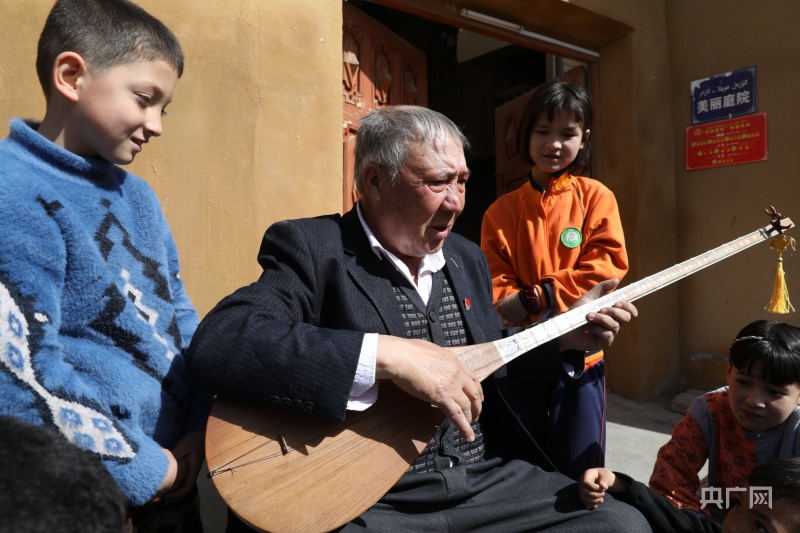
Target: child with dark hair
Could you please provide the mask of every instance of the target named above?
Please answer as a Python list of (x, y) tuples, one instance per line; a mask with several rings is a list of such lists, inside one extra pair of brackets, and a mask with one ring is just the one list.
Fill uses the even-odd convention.
[(724, 498), (730, 499), (731, 507), (720, 524), (708, 517), (690, 510), (677, 508), (666, 498), (626, 475), (599, 468), (587, 470), (579, 485), (579, 496), (585, 507), (593, 509), (603, 503), (605, 492), (610, 493), (616, 499), (632, 505), (644, 515), (655, 533), (794, 533), (800, 530), (800, 457), (774, 459), (755, 467), (749, 474), (746, 485), (731, 491)]
[(121, 533), (126, 523), (126, 503), (124, 495), (113, 478), (97, 457), (73, 444), (51, 428), (31, 424), (8, 416), (0, 416), (0, 519), (0, 533)]
[[(484, 214), (481, 233), (481, 247), (488, 261), (492, 278), (494, 306), (506, 324), (528, 325), (565, 311), (584, 293), (601, 280), (613, 278), (622, 279), (629, 267), (619, 212), (614, 193), (599, 181), (586, 177), (590, 165), (592, 110), (589, 94), (581, 85), (550, 81), (536, 89), (525, 108), (517, 134), (518, 151), (531, 168), (529, 180), (519, 188), (498, 198)], [(520, 419), (537, 440), (559, 471), (577, 480), (585, 469), (604, 465), (605, 453), (605, 365), (603, 351), (586, 354), (584, 366), (570, 378), (544, 382), (518, 381), (513, 362), (508, 368), (509, 388), (507, 392)]]
[[(160, 515), (163, 507), (196, 508), (195, 480), (203, 461), (204, 427), (211, 399), (192, 391), (186, 383), (184, 352), (199, 321), (181, 280), (177, 248), (155, 192), (143, 180), (115, 166), (130, 164), (146, 143), (163, 134), (162, 120), (183, 69), (183, 55), (177, 39), (165, 25), (128, 0), (57, 0), (49, 14), (39, 39), (37, 69), (47, 105), (42, 122), (11, 120), (9, 137), (0, 142), (0, 318), (0, 413), (55, 428), (73, 442), (99, 457), (119, 484), (136, 516)], [(186, 527), (198, 532), (199, 524)]]
[[(751, 469), (772, 459), (800, 456), (800, 328), (776, 321), (758, 320), (742, 329), (732, 343), (726, 371), (727, 386), (703, 395), (691, 404), (685, 417), (674, 427), (671, 440), (660, 449), (650, 480), (651, 489), (667, 497), (677, 507), (708, 515), (717, 513), (718, 507), (701, 505), (698, 471), (708, 462), (708, 489), (724, 489), (743, 486)], [(719, 521), (722, 516), (713, 516)]]

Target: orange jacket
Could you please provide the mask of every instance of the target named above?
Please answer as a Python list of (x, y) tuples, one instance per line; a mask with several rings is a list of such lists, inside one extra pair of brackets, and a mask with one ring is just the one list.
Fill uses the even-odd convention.
[[(543, 193), (533, 188), (530, 182), (496, 200), (485, 213), (482, 224), (481, 247), (487, 257), (493, 281), (493, 297), (495, 302), (510, 294), (518, 292), (527, 283), (537, 284), (550, 283), (555, 300), (553, 312), (563, 312), (596, 283), (609, 278), (623, 278), (629, 268), (621, 222), (615, 196), (605, 185), (593, 179), (566, 174), (551, 180), (547, 190)], [(569, 247), (564, 241), (570, 242), (568, 228), (576, 228), (580, 233), (580, 245)], [(529, 316), (525, 324), (539, 321), (542, 313)], [(601, 355), (586, 362), (588, 367), (599, 359)]]

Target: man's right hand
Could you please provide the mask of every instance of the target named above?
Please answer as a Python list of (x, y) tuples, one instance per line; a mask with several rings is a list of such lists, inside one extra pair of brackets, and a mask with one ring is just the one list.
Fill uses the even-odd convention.
[(474, 433), (470, 423), (477, 420), (482, 408), (483, 396), (482, 386), (470, 369), (465, 366), (452, 351), (429, 342), (421, 340), (407, 339), (380, 334), (378, 341), (376, 363), (376, 379), (389, 379), (408, 394), (438, 407), (455, 426), (466, 440), (470, 442), (474, 440)]
[[(561, 350), (572, 349), (586, 351), (594, 351), (604, 349), (612, 345), (617, 334), (622, 326), (638, 316), (638, 311), (632, 303), (627, 301), (618, 301), (610, 307), (606, 307), (594, 312), (587, 313), (586, 318), (587, 322), (586, 326), (572, 330), (559, 337), (559, 346)], [(575, 309), (603, 296), (617, 287), (619, 280), (615, 278), (610, 280), (601, 281), (584, 294), (569, 309)]]

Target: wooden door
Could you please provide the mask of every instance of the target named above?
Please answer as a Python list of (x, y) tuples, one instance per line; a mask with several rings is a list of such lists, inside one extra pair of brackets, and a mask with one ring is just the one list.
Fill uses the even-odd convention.
[(409, 104), (427, 106), (427, 76), (425, 54), (346, 1), (343, 5), (343, 150), (344, 158), (343, 181), (343, 212), (350, 210), (357, 199), (353, 178), (354, 140), (362, 117), (368, 112), (388, 105)]
[[(497, 197), (514, 190), (526, 182), (529, 176), (530, 168), (518, 152), (516, 140), (518, 130), (524, 109), (536, 89), (534, 88), (495, 109), (495, 139), (496, 167), (495, 176)], [(555, 78), (556, 79), (586, 86), (586, 73), (584, 67), (576, 67)]]

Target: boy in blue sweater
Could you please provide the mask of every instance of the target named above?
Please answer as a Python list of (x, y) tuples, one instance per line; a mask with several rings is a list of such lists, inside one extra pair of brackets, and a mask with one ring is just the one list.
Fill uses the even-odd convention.
[[(99, 456), (126, 495), (135, 521), (149, 522), (167, 506), (196, 507), (195, 480), (203, 460), (203, 429), (211, 400), (186, 386), (184, 353), (199, 320), (181, 281), (177, 249), (155, 193), (143, 180), (117, 167), (131, 162), (149, 140), (162, 134), (162, 117), (183, 70), (183, 55), (177, 39), (162, 23), (128, 0), (58, 0), (50, 12), (39, 40), (36, 68), (48, 104), (42, 123), (12, 119), (9, 137), (0, 142), (0, 365), (0, 413), (55, 428), (73, 442)], [(184, 527), (197, 532), (199, 524)]]

